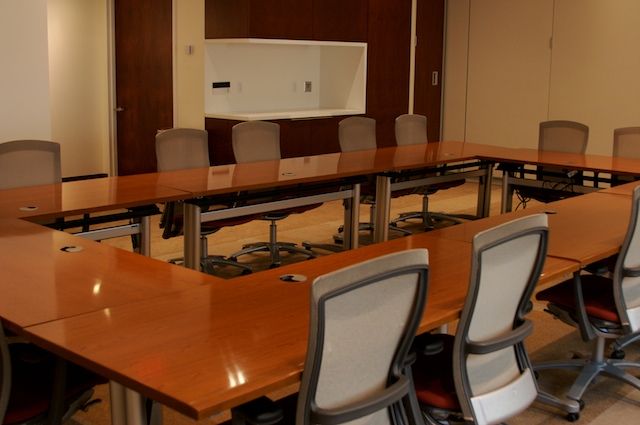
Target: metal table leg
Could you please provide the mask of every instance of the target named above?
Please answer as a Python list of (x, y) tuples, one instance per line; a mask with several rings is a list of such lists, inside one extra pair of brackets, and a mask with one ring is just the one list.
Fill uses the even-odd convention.
[(359, 201), (360, 195), (360, 184), (354, 184), (352, 190), (352, 194), (351, 198), (345, 199), (344, 206), (345, 204), (344, 219), (343, 242), (344, 249), (354, 249), (358, 247), (359, 239), (359, 234), (358, 230), (359, 224), (359, 217), (360, 205)]
[(200, 271), (200, 260), (201, 254), (200, 249), (201, 225), (201, 208), (197, 205), (185, 201), (184, 206), (184, 265), (185, 267)]
[(508, 171), (503, 171), (502, 188), (501, 210), (501, 214), (509, 212), (512, 210), (513, 187), (511, 184), (510, 179), (510, 175)]
[(126, 425), (126, 405), (125, 388), (120, 384), (114, 381), (109, 381), (110, 395), (111, 421), (111, 425)]
[(374, 227), (374, 242), (380, 242), (388, 240), (388, 232), (390, 208), (391, 188), (391, 178), (388, 176), (378, 175), (376, 179), (376, 194), (375, 205), (376, 211)]

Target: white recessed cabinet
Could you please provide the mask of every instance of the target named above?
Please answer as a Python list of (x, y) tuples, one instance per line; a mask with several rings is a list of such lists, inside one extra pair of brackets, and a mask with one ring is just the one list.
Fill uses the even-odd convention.
[(366, 43), (270, 39), (211, 39), (205, 41), (205, 117), (247, 121), (252, 120), (297, 119), (359, 114), (365, 113), (366, 97)]

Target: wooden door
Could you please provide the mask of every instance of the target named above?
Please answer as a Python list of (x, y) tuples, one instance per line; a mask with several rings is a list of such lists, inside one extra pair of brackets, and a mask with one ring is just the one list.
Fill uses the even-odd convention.
[(172, 0), (115, 0), (115, 17), (116, 102), (117, 108), (117, 147), (118, 175), (125, 175), (156, 171), (155, 144), (155, 135), (158, 129), (171, 128), (173, 124), (172, 37)]
[(416, 31), (417, 41), (416, 50), (414, 98), (414, 113), (427, 116), (428, 134), (428, 141), (440, 141), (441, 106), (442, 84), (443, 48), (444, 14), (445, 0), (417, 0), (417, 24)]

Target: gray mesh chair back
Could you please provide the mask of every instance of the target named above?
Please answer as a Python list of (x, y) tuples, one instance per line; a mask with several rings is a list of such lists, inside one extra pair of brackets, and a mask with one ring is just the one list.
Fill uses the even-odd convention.
[(628, 127), (624, 128), (619, 128), (614, 130), (613, 156), (617, 157), (636, 158), (640, 158), (640, 127)]
[(640, 229), (638, 225), (638, 216), (640, 213), (640, 187), (636, 187), (633, 192), (632, 207), (629, 225), (626, 236), (620, 251), (614, 271), (614, 296), (620, 320), (622, 325), (634, 333), (640, 331)]
[(415, 391), (405, 369), (405, 359), (421, 318), (426, 298), (428, 275), (428, 252), (422, 248), (387, 255), (327, 274), (316, 279), (312, 285), (310, 328), (307, 354), (298, 401), (296, 425), (325, 424), (392, 424), (393, 414), (408, 414), (419, 420), (417, 405), (405, 411), (400, 400), (410, 400)]
[(208, 135), (205, 130), (185, 128), (176, 128), (160, 131), (156, 136), (156, 150), (157, 168), (159, 172), (194, 168), (209, 167)]
[(354, 151), (375, 149), (377, 148), (376, 137), (376, 121), (371, 118), (355, 116), (343, 119), (339, 123), (339, 139), (340, 147), (342, 152), (350, 152)]
[(546, 214), (538, 214), (519, 219), (480, 233), (475, 236), (473, 242), (472, 266), (469, 290), (454, 342), (454, 381), (464, 416), (478, 424), (498, 423), (524, 410), (537, 398), (537, 386), (522, 342), (532, 329), (531, 323), (523, 318), (528, 310), (531, 295), (542, 268), (546, 251), (548, 227)]
[(397, 146), (419, 144), (423, 144), (428, 142), (427, 133), (427, 119), (424, 115), (410, 114), (405, 114), (397, 117), (395, 123), (395, 134)]
[(60, 145), (54, 142), (35, 140), (17, 140), (0, 144), (0, 189), (4, 189), (57, 183), (61, 182), (61, 162)]
[(276, 123), (261, 121), (248, 121), (237, 124), (232, 127), (232, 145), (236, 163), (243, 163), (270, 160), (276, 160), (281, 158), (280, 145), (280, 126)]
[(585, 154), (587, 145), (589, 130), (587, 126), (578, 122), (557, 120), (551, 121), (541, 122), (539, 128), (539, 143), (538, 148), (542, 151), (550, 151)]

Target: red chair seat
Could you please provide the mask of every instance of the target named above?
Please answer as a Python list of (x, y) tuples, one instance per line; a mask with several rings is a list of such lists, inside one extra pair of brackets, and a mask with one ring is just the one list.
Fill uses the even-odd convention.
[[(55, 358), (48, 353), (29, 344), (13, 344), (9, 347), (11, 351), (12, 369), (11, 390), (8, 408), (5, 415), (4, 424), (20, 423), (46, 414), (49, 409), (54, 379)], [(92, 387), (106, 382), (106, 380), (82, 368), (72, 364), (68, 364), (67, 371), (65, 394), (66, 401), (70, 402)]]
[(453, 375), (453, 347), (454, 337), (450, 335), (441, 335), (444, 343), (444, 348), (440, 353), (433, 355), (419, 355), (413, 368), (413, 374), (417, 397), (422, 404), (446, 410), (457, 411), (461, 409), (456, 393)]
[[(620, 322), (615, 303), (612, 284), (611, 280), (601, 276), (593, 275), (581, 275), (582, 289), (586, 311), (589, 316), (603, 320), (616, 323)], [(574, 299), (573, 284), (573, 280), (569, 280), (541, 292), (535, 297), (539, 300), (550, 302), (570, 311), (575, 309)]]

